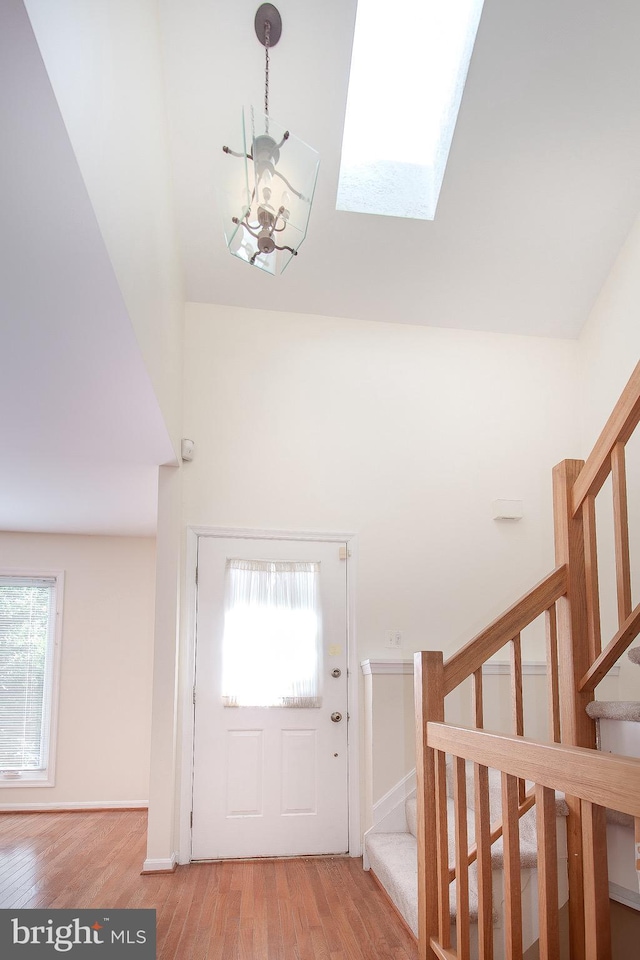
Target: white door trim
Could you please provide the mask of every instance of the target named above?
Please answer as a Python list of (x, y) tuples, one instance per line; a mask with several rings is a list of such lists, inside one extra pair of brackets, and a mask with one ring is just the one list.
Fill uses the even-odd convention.
[(181, 755), (179, 799), (179, 864), (191, 862), (191, 828), (194, 720), (193, 693), (195, 678), (196, 584), (197, 544), (199, 536), (223, 538), (298, 540), (344, 543), (348, 544), (347, 579), (348, 695), (349, 713), (348, 744), (349, 854), (354, 857), (361, 856), (359, 750), (360, 728), (358, 693), (359, 689), (359, 664), (357, 656), (355, 594), (357, 550), (356, 534), (335, 532), (266, 530), (196, 526), (188, 526), (186, 530), (185, 581), (183, 585), (182, 632), (183, 641), (180, 654), (181, 698)]

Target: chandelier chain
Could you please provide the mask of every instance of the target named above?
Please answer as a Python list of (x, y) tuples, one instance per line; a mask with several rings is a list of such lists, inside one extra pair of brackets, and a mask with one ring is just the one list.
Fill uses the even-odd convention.
[(271, 24), (269, 20), (265, 20), (264, 42), (265, 48), (265, 90), (264, 105), (266, 120), (266, 131), (268, 134), (269, 114), (269, 48)]

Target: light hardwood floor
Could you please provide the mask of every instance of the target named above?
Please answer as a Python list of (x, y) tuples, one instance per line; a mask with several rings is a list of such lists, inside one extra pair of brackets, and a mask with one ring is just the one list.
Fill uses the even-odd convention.
[(0, 814), (0, 908), (37, 907), (59, 908), (124, 907), (155, 908), (157, 912), (158, 960), (394, 960), (417, 960), (417, 947), (370, 876), (363, 871), (360, 859), (324, 858), (196, 864), (180, 867), (171, 875), (139, 876), (145, 855), (146, 813), (110, 811), (99, 813)]

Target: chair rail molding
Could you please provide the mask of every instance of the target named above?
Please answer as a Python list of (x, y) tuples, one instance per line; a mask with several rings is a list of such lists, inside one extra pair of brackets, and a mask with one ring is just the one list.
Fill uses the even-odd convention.
[[(363, 676), (376, 675), (412, 675), (414, 671), (413, 659), (385, 659), (371, 658), (360, 662)], [(511, 667), (509, 661), (495, 661), (482, 664), (483, 675), (489, 676), (496, 675), (509, 675)], [(547, 675), (547, 662), (531, 661), (523, 661), (522, 666), (522, 675)], [(616, 664), (606, 674), (610, 677), (618, 677), (620, 670), (620, 665)]]

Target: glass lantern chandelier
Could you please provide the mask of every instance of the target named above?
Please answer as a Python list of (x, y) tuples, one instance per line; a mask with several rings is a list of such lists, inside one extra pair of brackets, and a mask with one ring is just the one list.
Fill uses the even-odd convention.
[(265, 48), (265, 83), (264, 112), (251, 106), (243, 108), (241, 149), (237, 151), (225, 145), (222, 150), (231, 158), (226, 168), (224, 199), (224, 221), (227, 246), (233, 255), (273, 275), (282, 273), (305, 239), (319, 166), (319, 154), (272, 119), (269, 114), (269, 51), (279, 40), (282, 28), (280, 14), (273, 4), (265, 3), (258, 8), (255, 19), (256, 35)]

